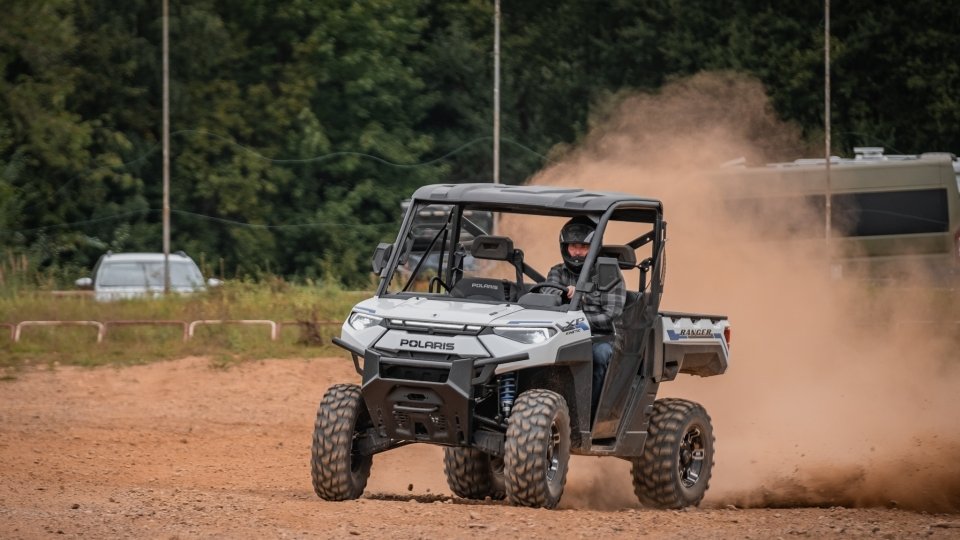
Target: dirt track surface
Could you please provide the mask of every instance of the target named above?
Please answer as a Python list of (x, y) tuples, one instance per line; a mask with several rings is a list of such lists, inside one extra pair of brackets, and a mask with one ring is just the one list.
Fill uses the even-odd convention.
[(517, 508), (501, 503), (463, 501), (451, 497), (443, 474), (441, 449), (417, 444), (376, 456), (368, 488), (360, 501), (329, 503), (315, 497), (310, 484), (309, 449), (316, 406), (329, 384), (357, 381), (348, 359), (268, 360), (222, 369), (199, 357), (135, 367), (94, 369), (62, 368), (21, 373), (0, 385), (0, 538), (106, 537), (189, 538), (342, 538), (351, 536), (405, 538), (637, 538), (782, 538), (960, 538), (960, 515), (917, 513), (894, 509), (801, 508), (787, 509), (738, 509), (708, 498), (702, 508), (679, 512), (643, 509), (631, 498), (628, 465), (616, 459), (574, 458), (560, 509), (552, 511)]

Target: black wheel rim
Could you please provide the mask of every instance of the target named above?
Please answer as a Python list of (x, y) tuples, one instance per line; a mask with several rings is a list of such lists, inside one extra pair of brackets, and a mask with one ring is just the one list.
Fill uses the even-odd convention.
[(550, 440), (547, 448), (546, 463), (547, 467), (546, 472), (546, 477), (549, 482), (553, 482), (557, 475), (560, 467), (559, 458), (561, 451), (561, 436), (560, 431), (556, 423), (551, 424)]
[(703, 470), (706, 452), (702, 429), (697, 425), (693, 425), (688, 428), (681, 441), (678, 458), (678, 470), (681, 483), (685, 488), (690, 488), (697, 484)]

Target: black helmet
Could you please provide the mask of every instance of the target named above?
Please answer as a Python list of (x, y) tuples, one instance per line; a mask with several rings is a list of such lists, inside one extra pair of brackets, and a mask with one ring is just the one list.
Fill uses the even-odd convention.
[(561, 254), (565, 265), (573, 272), (579, 273), (584, 263), (584, 259), (579, 257), (573, 257), (569, 254), (568, 249), (569, 244), (588, 244), (592, 241), (596, 226), (593, 220), (585, 216), (579, 216), (571, 219), (563, 226), (560, 232), (560, 244)]

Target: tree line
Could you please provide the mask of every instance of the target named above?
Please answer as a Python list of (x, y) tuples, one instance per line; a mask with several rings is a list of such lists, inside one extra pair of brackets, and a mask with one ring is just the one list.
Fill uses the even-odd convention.
[[(401, 200), (420, 185), (433, 182), (491, 181), (493, 0), (428, 1), (424, 0), (170, 0), (172, 246), (226, 269), (227, 277), (268, 273), (293, 278), (332, 278), (348, 285), (367, 283), (371, 248), (395, 234)], [(53, 0), (8, 0), (0, 33), (0, 250), (64, 279), (86, 273), (103, 251), (161, 250), (161, 6), (157, 1)], [(625, 90), (654, 91), (667, 82), (703, 71), (722, 70), (750, 74), (764, 83), (779, 117), (797, 124), (810, 141), (823, 138), (823, 5), (817, 2), (616, 0), (502, 1), (502, 180), (519, 184), (586, 135), (592, 117)], [(831, 20), (834, 150), (846, 154), (855, 145), (881, 145), (900, 153), (960, 151), (960, 12), (947, 3), (924, 0), (902, 3), (857, 0), (834, 4)]]

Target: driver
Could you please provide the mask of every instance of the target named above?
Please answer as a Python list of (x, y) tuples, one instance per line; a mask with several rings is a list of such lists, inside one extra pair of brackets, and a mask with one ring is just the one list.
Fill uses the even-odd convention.
[[(565, 290), (553, 287), (545, 287), (543, 292), (562, 296), (569, 301), (572, 297), (596, 229), (594, 221), (585, 216), (578, 216), (568, 221), (560, 231), (560, 249), (563, 262), (551, 267), (546, 280), (565, 286)], [(581, 296), (581, 306), (593, 335), (614, 335), (613, 321), (622, 314), (626, 297), (625, 286), (622, 277), (615, 286), (607, 291), (594, 290)], [(593, 365), (592, 410), (596, 410), (607, 369), (613, 353), (612, 339), (600, 339), (593, 342)]]

